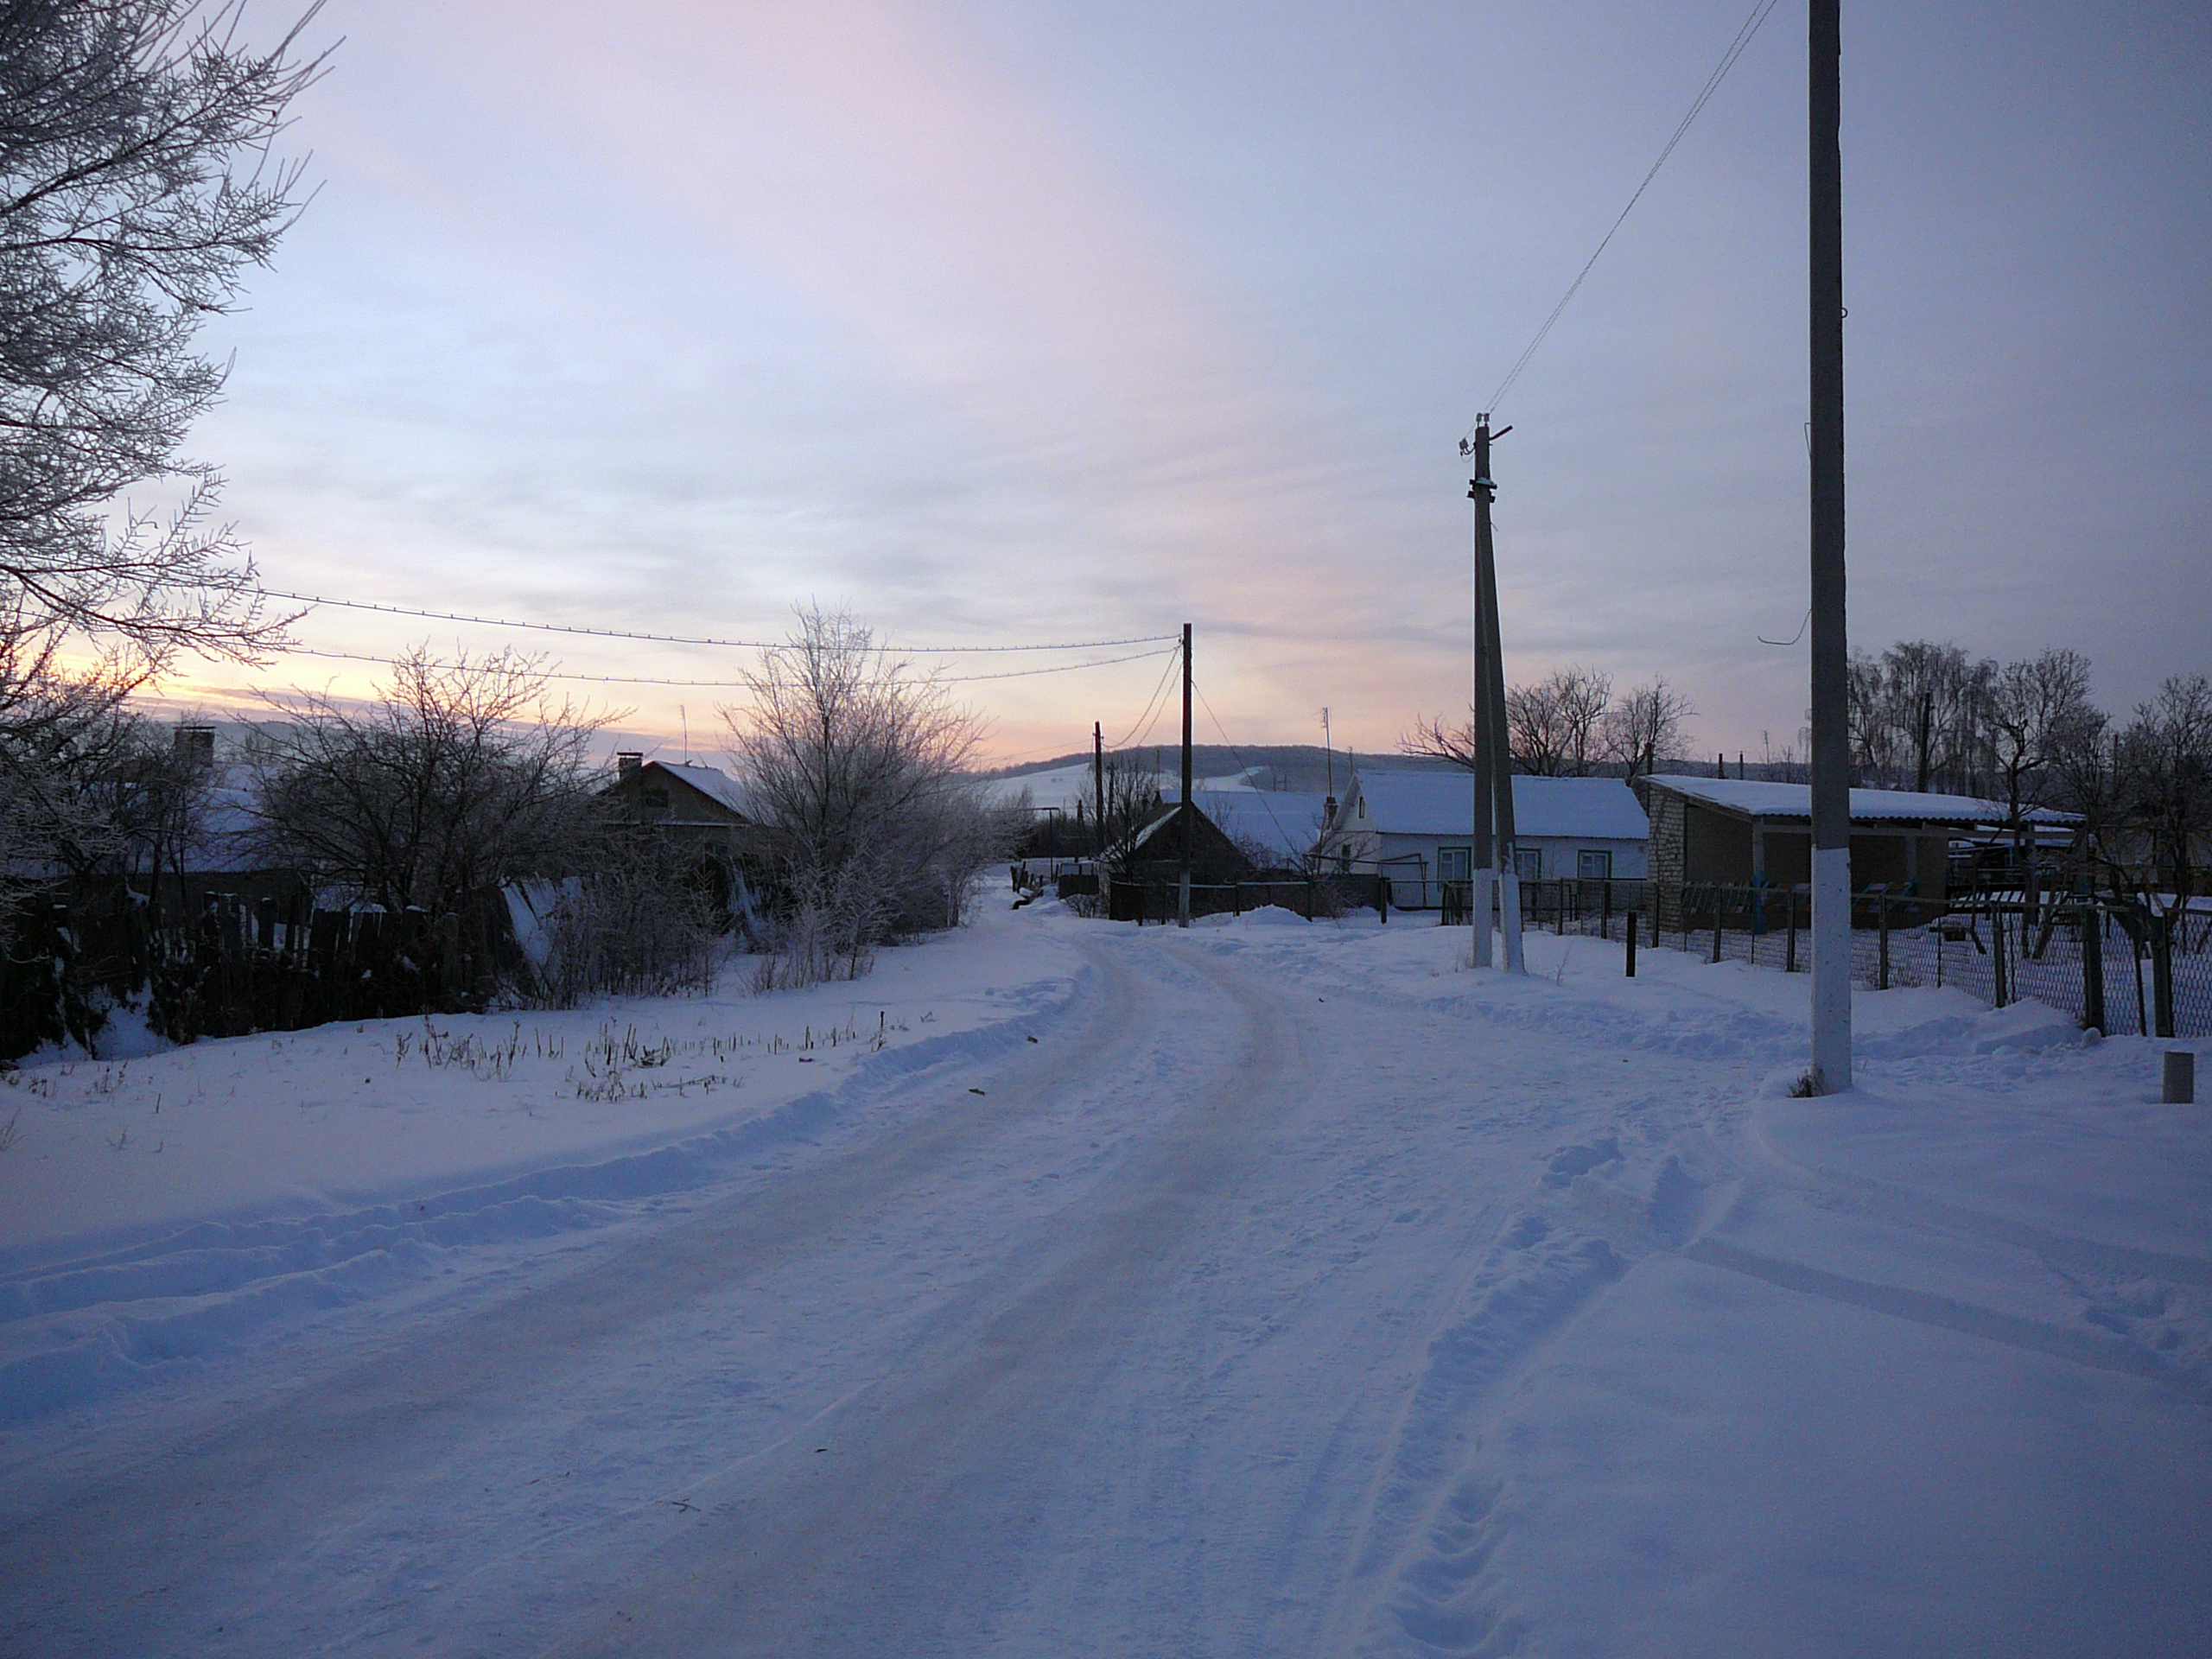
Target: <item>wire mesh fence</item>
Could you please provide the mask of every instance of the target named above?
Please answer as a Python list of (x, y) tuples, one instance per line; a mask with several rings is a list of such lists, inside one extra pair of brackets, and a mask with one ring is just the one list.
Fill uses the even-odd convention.
[[(1908, 894), (1870, 889), (1854, 896), (1851, 943), (1853, 980), (1871, 988), (1951, 986), (1994, 1007), (2034, 999), (2108, 1035), (2196, 1036), (2212, 1033), (2212, 903), (2164, 906), (2088, 895), (2067, 895), (2031, 904), (2020, 895), (1972, 895), (1943, 904)], [(1526, 929), (1624, 940), (1633, 915), (1642, 944), (1788, 973), (1809, 969), (1810, 889), (1568, 879), (1521, 883), (1522, 918)], [(1471, 907), (1469, 884), (1395, 882), (1393, 897), (1404, 908), (1433, 909), (1445, 925), (1465, 925)]]

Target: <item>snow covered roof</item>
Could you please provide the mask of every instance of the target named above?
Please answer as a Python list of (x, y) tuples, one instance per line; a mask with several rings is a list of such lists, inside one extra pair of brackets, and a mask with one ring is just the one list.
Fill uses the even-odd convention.
[(749, 816), (741, 783), (715, 767), (690, 763), (675, 763), (656, 760), (645, 763), (647, 766), (658, 768), (685, 784), (740, 817)]
[[(1758, 817), (1809, 817), (1809, 785), (1771, 781), (1655, 775), (1649, 780), (1653, 787)], [(1853, 821), (1920, 821), (1980, 824), (2005, 822), (2008, 815), (2005, 804), (1969, 797), (1891, 790), (1852, 789), (1850, 812)], [(2055, 824), (2079, 822), (2079, 815), (2044, 808), (2030, 808), (2023, 816), (2026, 822)]]
[(1193, 802), (1214, 823), (1232, 837), (1245, 836), (1265, 843), (1274, 856), (1294, 861), (1310, 851), (1320, 837), (1326, 797), (1321, 794), (1243, 789), (1194, 791)]
[[(1522, 838), (1643, 841), (1648, 835), (1647, 815), (1623, 779), (1598, 778), (1554, 778), (1516, 775), (1512, 779), (1516, 834)], [(1360, 772), (1356, 786), (1367, 805), (1366, 824), (1383, 833), (1424, 835), (1470, 835), (1473, 819), (1471, 776), (1462, 771), (1375, 770)]]

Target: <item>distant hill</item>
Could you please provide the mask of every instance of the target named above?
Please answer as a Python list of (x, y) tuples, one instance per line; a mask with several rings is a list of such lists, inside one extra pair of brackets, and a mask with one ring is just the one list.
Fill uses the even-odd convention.
[[(1249, 787), (1319, 795), (1327, 791), (1332, 778), (1339, 793), (1349, 778), (1352, 756), (1337, 750), (1332, 760), (1320, 746), (1193, 744), (1194, 779), (1211, 781), (1214, 788), (1244, 773)], [(1086, 749), (1049, 760), (984, 772), (979, 775), (995, 782), (1090, 768), (1093, 756)], [(1179, 747), (1156, 744), (1133, 752), (1164, 779), (1177, 776), (1179, 769)], [(1362, 765), (1414, 769), (1448, 768), (1448, 764), (1390, 754), (1369, 753), (1358, 758)]]

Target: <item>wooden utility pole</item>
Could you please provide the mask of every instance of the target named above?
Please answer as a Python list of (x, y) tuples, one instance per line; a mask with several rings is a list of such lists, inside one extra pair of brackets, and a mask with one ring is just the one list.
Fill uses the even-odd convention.
[[(1491, 431), (1486, 413), (1478, 416), (1473, 450), (1477, 475), (1470, 483), (1470, 497), (1477, 503), (1477, 561), (1478, 654), (1478, 755), (1488, 748), (1491, 810), (1489, 817), (1493, 844), (1491, 861), (1497, 873), (1499, 917), (1507, 972), (1524, 972), (1517, 874), (1515, 867), (1515, 827), (1511, 763), (1502, 658), (1502, 639), (1491, 509), (1496, 495), (1491, 465), (1491, 444), (1511, 428)], [(1488, 911), (1482, 907), (1477, 931), (1486, 930)], [(1478, 800), (1476, 815), (1478, 827), (1485, 818)]]
[(1192, 625), (1187, 622), (1182, 627), (1183, 686), (1181, 772), (1181, 804), (1179, 815), (1179, 925), (1190, 926), (1192, 793)]
[(1811, 1092), (1818, 1096), (1852, 1088), (1850, 800), (1847, 726), (1848, 671), (1846, 621), (1843, 281), (1840, 145), (1840, 0), (1808, 0), (1810, 524), (1810, 796), (1813, 903)]
[(1099, 722), (1094, 721), (1094, 785), (1097, 855), (1102, 863), (1108, 849), (1106, 816), (1106, 793), (1103, 772), (1103, 728)]

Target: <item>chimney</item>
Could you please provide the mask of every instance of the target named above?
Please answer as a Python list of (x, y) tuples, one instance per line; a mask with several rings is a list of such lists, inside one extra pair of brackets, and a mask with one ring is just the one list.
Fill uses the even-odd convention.
[(212, 770), (214, 758), (214, 728), (207, 726), (179, 725), (174, 735), (174, 751), (177, 760), (201, 770)]
[(643, 762), (643, 752), (618, 752), (615, 756), (619, 775), (626, 776), (639, 769)]

